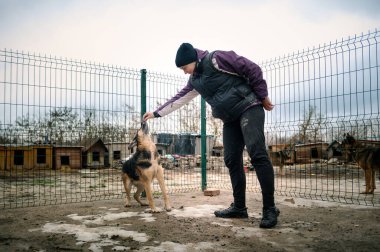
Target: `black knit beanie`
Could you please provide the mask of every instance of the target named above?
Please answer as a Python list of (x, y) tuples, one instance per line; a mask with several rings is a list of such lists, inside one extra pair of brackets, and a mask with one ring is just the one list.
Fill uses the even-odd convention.
[(184, 66), (193, 62), (197, 61), (197, 53), (193, 46), (191, 44), (187, 43), (183, 43), (179, 48), (177, 51), (175, 62), (177, 67), (179, 67)]

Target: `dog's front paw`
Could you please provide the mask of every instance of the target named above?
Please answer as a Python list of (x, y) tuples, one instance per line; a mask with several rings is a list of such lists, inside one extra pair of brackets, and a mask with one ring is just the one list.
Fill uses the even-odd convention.
[(129, 208), (130, 206), (131, 208), (131, 204), (125, 204), (124, 206)]
[(363, 191), (365, 192), (361, 192), (360, 194), (373, 194), (373, 192)]
[(170, 207), (165, 207), (165, 209), (168, 213), (169, 212), (173, 209)]
[(158, 208), (150, 209), (152, 208), (148, 208), (143, 211), (146, 213), (160, 213), (161, 211), (162, 210)]

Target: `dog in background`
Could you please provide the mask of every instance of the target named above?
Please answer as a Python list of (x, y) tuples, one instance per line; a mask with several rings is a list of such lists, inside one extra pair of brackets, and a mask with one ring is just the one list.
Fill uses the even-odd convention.
[(380, 171), (380, 148), (368, 147), (364, 147), (366, 148), (361, 148), (356, 150), (354, 157), (355, 160), (358, 164), (364, 171), (365, 173), (366, 187), (365, 194), (373, 194), (376, 187), (375, 177), (376, 169), (379, 173)]
[(137, 150), (130, 159), (124, 162), (122, 169), (122, 179), (126, 193), (126, 207), (131, 207), (131, 199), (130, 195), (133, 184), (137, 189), (134, 195), (134, 199), (142, 206), (148, 206), (148, 204), (141, 202), (140, 197), (141, 193), (145, 190), (150, 209), (152, 213), (161, 212), (155, 206), (153, 198), (151, 185), (155, 177), (157, 179), (163, 196), (165, 208), (166, 211), (170, 211), (171, 207), (164, 182), (163, 168), (158, 162), (158, 153), (156, 149), (156, 146), (151, 139), (147, 123), (143, 122), (140, 129), (137, 132), (134, 138), (127, 148), (131, 149), (137, 146)]
[(364, 194), (373, 194), (376, 187), (375, 177), (376, 169), (380, 174), (380, 148), (364, 146), (356, 141), (354, 137), (347, 133), (348, 134), (344, 134), (345, 138), (342, 143), (344, 147), (349, 153), (354, 161), (363, 169), (365, 174), (366, 188)]

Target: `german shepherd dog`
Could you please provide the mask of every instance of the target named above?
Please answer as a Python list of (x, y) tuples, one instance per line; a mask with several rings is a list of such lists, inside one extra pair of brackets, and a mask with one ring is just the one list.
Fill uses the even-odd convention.
[(145, 190), (150, 209), (147, 210), (154, 213), (161, 212), (155, 206), (152, 194), (152, 189), (151, 185), (154, 178), (157, 179), (162, 192), (166, 211), (171, 211), (171, 207), (164, 182), (163, 168), (158, 162), (158, 153), (156, 149), (156, 146), (151, 139), (147, 123), (143, 122), (140, 129), (137, 132), (134, 138), (127, 148), (131, 149), (137, 146), (137, 150), (130, 159), (124, 162), (122, 169), (122, 178), (126, 194), (126, 202), (125, 207), (131, 207), (131, 200), (130, 196), (132, 185), (136, 186), (137, 188), (133, 198), (142, 206), (148, 206), (148, 204), (144, 203), (140, 200), (140, 194)]
[(365, 174), (366, 188), (364, 194), (373, 194), (376, 188), (375, 177), (376, 170), (380, 171), (380, 148), (372, 147), (368, 147), (364, 146), (356, 141), (354, 137), (347, 133), (348, 134), (344, 134), (345, 138), (342, 143), (348, 152), (352, 155), (352, 159), (363, 169)]

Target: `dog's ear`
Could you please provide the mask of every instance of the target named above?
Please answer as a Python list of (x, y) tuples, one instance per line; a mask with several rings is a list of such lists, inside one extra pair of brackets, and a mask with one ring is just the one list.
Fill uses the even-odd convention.
[(138, 141), (138, 130), (135, 135), (135, 136), (131, 142), (128, 146), (128, 149), (133, 150), (133, 146), (134, 147), (137, 145)]

